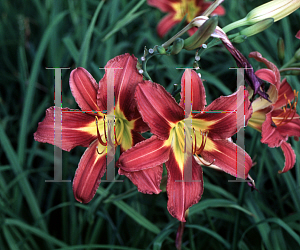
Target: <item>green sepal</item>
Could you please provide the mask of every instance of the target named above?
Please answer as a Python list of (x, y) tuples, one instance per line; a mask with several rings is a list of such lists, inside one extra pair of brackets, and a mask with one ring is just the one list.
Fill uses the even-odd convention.
[(208, 40), (211, 35), (215, 30), (217, 26), (218, 22), (218, 16), (214, 16), (210, 18), (199, 27), (195, 33), (190, 37), (184, 40), (184, 49), (188, 50), (192, 50), (198, 48), (204, 43)]
[(173, 45), (171, 49), (171, 52), (169, 52), (173, 55), (178, 54), (182, 49), (184, 45), (184, 40), (181, 38), (177, 38), (173, 43)]

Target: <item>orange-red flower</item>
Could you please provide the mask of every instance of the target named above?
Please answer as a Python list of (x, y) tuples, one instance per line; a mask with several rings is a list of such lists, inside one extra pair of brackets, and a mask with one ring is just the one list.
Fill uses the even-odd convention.
[[(157, 27), (158, 34), (162, 37), (174, 26), (178, 23), (182, 21), (182, 19), (186, 16), (187, 23), (189, 23), (197, 16), (204, 12), (211, 4), (211, 2), (205, 2), (202, 0), (148, 0), (148, 4), (155, 7), (159, 8), (163, 12), (169, 12), (159, 23)], [(222, 6), (218, 6), (212, 14), (223, 15), (225, 14), (225, 10)], [(188, 31), (189, 35), (193, 35), (198, 28), (193, 28)]]
[[(228, 139), (237, 132), (237, 117), (236, 112), (237, 108), (243, 108), (245, 116), (238, 118), (247, 123), (252, 111), (248, 97), (248, 92), (241, 87), (237, 92), (229, 96), (218, 98), (206, 107), (205, 92), (201, 79), (195, 71), (190, 71), (191, 81), (191, 100), (187, 103), (191, 103), (192, 113), (185, 113), (185, 104), (187, 100), (185, 95), (186, 71), (181, 79), (181, 100), (179, 106), (174, 99), (162, 86), (150, 81), (145, 81), (137, 86), (135, 96), (140, 113), (154, 135), (150, 138), (141, 142), (121, 155), (118, 163), (120, 175), (124, 171), (133, 173), (137, 171), (157, 168), (157, 180), (161, 177), (162, 166), (156, 167), (165, 163), (168, 173), (167, 189), (168, 199), (168, 209), (171, 215), (181, 221), (185, 221), (185, 211), (191, 206), (199, 201), (203, 192), (203, 177), (202, 168), (192, 155), (201, 156), (206, 161), (212, 163), (224, 171), (237, 177), (237, 164), (245, 168), (240, 178), (246, 178), (252, 165), (251, 157), (239, 147)], [(137, 183), (140, 191), (144, 190), (144, 181), (149, 182), (149, 178), (144, 178)], [(187, 166), (191, 166), (190, 180), (185, 179), (185, 171)], [(191, 144), (186, 144), (187, 138), (191, 138)], [(185, 123), (189, 119), (191, 127)], [(238, 94), (242, 96), (241, 100), (237, 98)], [(190, 156), (187, 149), (190, 145)], [(242, 159), (236, 155), (243, 155)]]
[(278, 171), (281, 173), (286, 172), (294, 166), (296, 159), (295, 154), (290, 144), (286, 142), (289, 137), (294, 136), (296, 141), (300, 135), (300, 118), (296, 111), (296, 107), (298, 99), (298, 92), (292, 89), (286, 79), (280, 80), (280, 73), (277, 67), (266, 59), (258, 52), (253, 52), (248, 56), (256, 59), (257, 61), (262, 62), (266, 65), (268, 69), (261, 69), (256, 71), (256, 75), (260, 78), (270, 83), (270, 86), (267, 92), (271, 101), (271, 103), (266, 100), (259, 98), (252, 103), (253, 110), (253, 114), (248, 124), (249, 126), (254, 128), (262, 133), (262, 137), (261, 142), (266, 144), (270, 147), (281, 147), (285, 156), (285, 165), (282, 171)]
[[(54, 140), (54, 107), (47, 108), (45, 119), (39, 123), (34, 139), (40, 142), (54, 144), (59, 144), (63, 150), (69, 151), (76, 146), (82, 146), (87, 148), (80, 161), (73, 182), (73, 189), (75, 198), (80, 202), (87, 203), (92, 199), (100, 183), (101, 178), (105, 173), (107, 162), (107, 140), (108, 126), (106, 118), (107, 102), (107, 85), (114, 83), (115, 111), (114, 109), (115, 121), (115, 141), (111, 143), (112, 147), (120, 145), (121, 149), (121, 153), (144, 139), (139, 132), (144, 132), (148, 130), (148, 126), (144, 123), (137, 109), (135, 101), (133, 97), (137, 84), (143, 80), (143, 78), (136, 69), (137, 61), (135, 57), (125, 53), (110, 60), (105, 67), (106, 73), (98, 85), (95, 80), (85, 68), (78, 68), (72, 71), (70, 77), (70, 87), (73, 95), (81, 110), (71, 110), (68, 108), (62, 108), (62, 139), (61, 144)], [(151, 179), (151, 169), (149, 171), (130, 173), (130, 179), (135, 183), (146, 174), (149, 179)], [(152, 180), (148, 187), (146, 182), (144, 184), (149, 193), (157, 193), (161, 191), (151, 184), (156, 182)], [(110, 68), (114, 68), (114, 82), (108, 81), (107, 70)], [(156, 180), (159, 184), (160, 179)]]

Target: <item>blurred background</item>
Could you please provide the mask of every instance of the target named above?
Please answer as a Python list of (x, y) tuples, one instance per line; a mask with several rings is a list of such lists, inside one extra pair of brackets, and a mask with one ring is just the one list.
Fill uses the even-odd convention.
[[(120, 54), (131, 53), (139, 58), (143, 55), (144, 45), (148, 48), (164, 43), (185, 25), (184, 21), (177, 25), (163, 39), (157, 35), (156, 26), (166, 14), (148, 5), (146, 0), (112, 0), (102, 1), (90, 0), (16, 1), (1, 0), (0, 5), (0, 114), (1, 118), (0, 125), (0, 249), (175, 249), (175, 238), (179, 222), (168, 213), (166, 191), (156, 195), (147, 195), (138, 192), (136, 187), (124, 176), (116, 176), (124, 183), (102, 183), (93, 200), (88, 204), (81, 204), (74, 200), (71, 183), (45, 183), (53, 178), (54, 154), (53, 146), (34, 141), (33, 134), (44, 117), (46, 108), (54, 105), (54, 71), (45, 67), (71, 67), (62, 71), (62, 107), (78, 108), (70, 90), (68, 81), (71, 70), (79, 66), (84, 67), (99, 81), (105, 72), (99, 68), (104, 67), (107, 61)], [(278, 174), (284, 165), (284, 157), (280, 148), (270, 148), (260, 142), (261, 136), (259, 132), (247, 127), (245, 131), (245, 149), (257, 164), (249, 171), (259, 191), (252, 191), (246, 183), (230, 182), (235, 177), (204, 167), (204, 193), (200, 202), (191, 208), (183, 236), (182, 249), (300, 249), (300, 143), (289, 138), (297, 157), (296, 165), (290, 172)], [(294, 37), (300, 28), (300, 9), (289, 16), (273, 24), (270, 28), (235, 45), (247, 58), (251, 51), (258, 51), (266, 58), (280, 67), (291, 59), (300, 45), (300, 41)], [(206, 91), (208, 104), (217, 97), (233, 93), (236, 89), (236, 71), (228, 69), (237, 65), (227, 50), (221, 44), (203, 51), (199, 64)], [(174, 89), (174, 84), (179, 84), (182, 72), (175, 67), (193, 67), (195, 51), (183, 51), (175, 56), (160, 56), (149, 59), (147, 70), (153, 80), (161, 84), (171, 93)], [(261, 0), (247, 0), (241, 1), (227, 0), (223, 4), (227, 14), (219, 17), (219, 26), (223, 27), (232, 22), (243, 18), (250, 10), (267, 1)], [(69, 152), (63, 152), (63, 179), (72, 180), (80, 158), (86, 148), (78, 147)], [(285, 59), (278, 60), (277, 42), (280, 37), (285, 41)], [(281, 74), (286, 77), (293, 89), (300, 90), (299, 76)], [(266, 66), (250, 59), (255, 71)], [(228, 33), (233, 34), (241, 28)]]

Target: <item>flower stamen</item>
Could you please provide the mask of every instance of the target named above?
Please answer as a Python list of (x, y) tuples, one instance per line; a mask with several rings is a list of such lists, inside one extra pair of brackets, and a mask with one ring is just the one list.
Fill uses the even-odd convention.
[(97, 146), (96, 148), (97, 152), (100, 156), (104, 151), (104, 150), (101, 152), (100, 153)]
[(298, 101), (298, 93), (300, 93), (295, 91), (297, 90), (294, 90), (294, 100), (293, 105), (291, 102), (287, 97), (285, 93), (284, 94), (285, 100), (286, 98), (286, 104), (284, 108), (283, 106), (283, 112), (279, 115), (280, 117), (283, 113), (283, 117), (279, 124), (276, 126), (281, 126), (288, 123), (289, 122), (293, 120), (296, 113), (296, 108)]
[[(111, 146), (116, 146), (121, 144), (122, 140), (122, 134), (123, 130), (122, 130), (118, 139), (119, 139), (119, 144), (117, 139), (116, 137), (116, 133), (115, 128), (114, 126), (114, 137), (115, 143), (108, 139), (106, 131), (106, 126), (105, 115), (103, 119), (104, 132), (104, 136), (106, 140), (106, 142), (103, 141), (100, 134), (98, 126), (98, 118), (99, 117), (95, 116), (96, 127), (97, 131), (97, 138), (99, 142), (102, 146), (107, 146), (109, 142), (110, 147)], [(108, 128), (108, 132), (110, 135), (110, 127), (112, 126), (109, 126)], [(104, 152), (99, 153), (98, 148), (97, 151), (100, 155), (101, 154)]]
[(196, 156), (200, 163), (205, 166), (211, 166), (215, 161), (215, 159), (209, 164), (204, 163), (199, 156), (195, 153)]

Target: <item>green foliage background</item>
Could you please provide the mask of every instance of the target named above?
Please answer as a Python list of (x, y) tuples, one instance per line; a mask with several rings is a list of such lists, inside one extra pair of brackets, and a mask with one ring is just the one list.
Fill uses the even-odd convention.
[[(48, 67), (70, 67), (70, 70), (62, 70), (62, 107), (78, 108), (69, 88), (68, 79), (72, 68), (83, 66), (99, 81), (105, 72), (98, 67), (104, 67), (107, 61), (121, 53), (133, 53), (138, 59), (142, 56), (144, 46), (151, 47), (162, 44), (184, 26), (183, 22), (175, 28), (163, 40), (156, 34), (156, 25), (165, 14), (147, 5), (146, 0), (109, 0), (105, 1), (87, 0), (47, 0), (15, 1), (1, 0), (0, 5), (0, 73), (1, 77), (0, 90), (0, 145), (0, 249), (175, 249), (175, 234), (180, 223), (167, 212), (167, 197), (165, 192), (158, 195), (147, 195), (138, 193), (136, 187), (123, 176), (118, 177), (123, 183), (102, 183), (94, 199), (88, 204), (80, 204), (74, 200), (71, 183), (44, 183), (53, 178), (53, 146), (36, 142), (32, 139), (38, 123), (42, 120), (48, 107), (53, 106), (54, 88), (54, 71), (44, 69)], [(300, 249), (300, 143), (289, 139), (297, 155), (297, 163), (291, 171), (281, 175), (276, 172), (284, 167), (284, 157), (280, 148), (271, 149), (260, 143), (260, 133), (246, 127), (246, 150), (257, 164), (251, 169), (250, 174), (255, 180), (259, 192), (251, 192), (247, 184), (230, 182), (231, 176), (204, 167), (204, 193), (200, 202), (191, 208), (183, 239), (183, 249)], [(252, 51), (258, 51), (279, 67), (293, 57), (300, 44), (295, 35), (300, 27), (300, 9), (290, 16), (276, 23), (267, 30), (235, 46), (246, 56)], [(220, 44), (202, 53), (199, 71), (204, 79), (208, 103), (219, 96), (231, 94), (236, 88), (236, 72), (228, 68), (237, 66), (224, 47)], [(181, 71), (175, 67), (191, 67), (195, 56), (193, 51), (169, 57), (163, 56), (150, 59), (148, 71), (153, 80), (161, 84), (172, 93), (174, 83), (180, 83)], [(227, 0), (223, 5), (228, 13), (219, 19), (219, 25), (222, 27), (245, 16), (250, 10), (266, 1), (243, 1)], [(63, 178), (72, 180), (84, 148), (77, 147), (70, 152), (63, 152)], [(283, 63), (278, 60), (276, 44), (279, 37), (283, 37), (285, 44), (285, 58)], [(287, 75), (288, 81), (296, 90), (300, 90), (299, 77)], [(265, 66), (250, 59), (255, 70)]]

